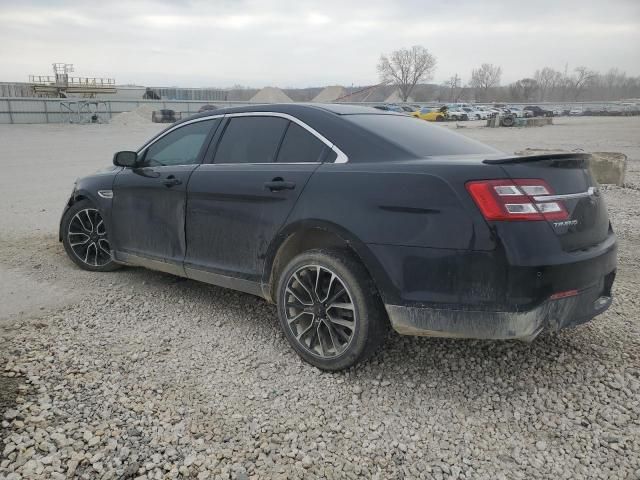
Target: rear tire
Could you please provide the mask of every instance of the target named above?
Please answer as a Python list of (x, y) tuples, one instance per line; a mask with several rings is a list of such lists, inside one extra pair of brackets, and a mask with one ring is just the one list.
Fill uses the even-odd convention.
[(73, 204), (65, 213), (62, 220), (62, 240), (66, 253), (74, 263), (84, 270), (103, 272), (115, 270), (122, 267), (113, 261), (110, 245), (101, 212), (96, 208), (90, 200), (84, 199)]
[(502, 120), (502, 125), (506, 127), (510, 127), (514, 125), (515, 124), (515, 120), (513, 116), (505, 116)]
[(372, 280), (361, 262), (350, 251), (339, 249), (318, 249), (308, 251), (297, 256), (287, 265), (279, 278), (277, 292), (278, 313), (282, 328), (291, 346), (305, 361), (323, 370), (335, 371), (348, 368), (372, 355), (383, 343), (387, 335), (388, 322), (382, 301)]

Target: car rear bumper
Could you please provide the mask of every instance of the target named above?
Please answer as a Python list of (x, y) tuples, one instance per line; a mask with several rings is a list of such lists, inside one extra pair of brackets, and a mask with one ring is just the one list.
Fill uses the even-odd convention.
[(400, 334), (485, 339), (516, 339), (531, 340), (544, 330), (555, 331), (587, 322), (607, 309), (611, 303), (611, 289), (615, 278), (617, 249), (615, 235), (610, 234), (605, 241), (591, 248), (570, 253), (560, 252), (554, 255), (533, 249), (522, 252), (512, 262), (499, 250), (488, 252), (377, 245), (368, 245), (381, 269), (371, 269), (393, 328)]
[(595, 285), (569, 297), (546, 300), (533, 309), (521, 311), (464, 310), (456, 309), (392, 305), (385, 305), (392, 326), (398, 333), (408, 335), (484, 339), (515, 339), (530, 341), (544, 330), (555, 331), (587, 322), (608, 309), (612, 301), (611, 288), (615, 275), (614, 271), (604, 277)]

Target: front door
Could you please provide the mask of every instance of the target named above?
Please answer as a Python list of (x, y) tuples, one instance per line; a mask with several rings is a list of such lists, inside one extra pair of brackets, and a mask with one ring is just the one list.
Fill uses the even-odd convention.
[(253, 288), (237, 283), (225, 282), (225, 278), (239, 278), (259, 288), (267, 249), (291, 211), (310, 177), (330, 150), (325, 144), (296, 123), (276, 116), (232, 116), (227, 119), (224, 131), (217, 147), (213, 163), (201, 165), (193, 174), (188, 187), (187, 218), (187, 253), (185, 264), (187, 276), (206, 281), (207, 275), (214, 274), (209, 281), (256, 293)]
[[(183, 275), (182, 263), (186, 250), (184, 229), (185, 223), (186, 189), (190, 176), (201, 160), (208, 140), (220, 119), (210, 119), (181, 126), (154, 141), (139, 153), (140, 166), (136, 168), (126, 168), (116, 176), (113, 188), (113, 199), (111, 215), (113, 249), (116, 260), (139, 264)], [(159, 263), (147, 265), (136, 257), (142, 257)]]

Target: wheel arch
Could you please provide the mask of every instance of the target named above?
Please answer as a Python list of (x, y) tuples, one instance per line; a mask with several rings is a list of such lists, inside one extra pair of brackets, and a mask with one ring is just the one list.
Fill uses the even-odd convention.
[(382, 297), (385, 287), (391, 284), (381, 265), (368, 247), (351, 232), (337, 224), (323, 220), (304, 220), (290, 225), (283, 229), (270, 246), (266, 258), (263, 276), (264, 296), (271, 302), (275, 303), (277, 286), (280, 275), (290, 260), (299, 254), (312, 249), (333, 247), (344, 248), (352, 252), (360, 261), (373, 280), (379, 293)]
[(59, 240), (61, 243), (63, 234), (62, 227), (63, 221), (67, 210), (75, 204), (79, 202), (84, 200), (88, 200), (104, 215), (104, 207), (99, 200), (99, 198), (91, 193), (89, 190), (81, 189), (76, 189), (72, 194), (68, 200), (64, 208), (59, 224)]

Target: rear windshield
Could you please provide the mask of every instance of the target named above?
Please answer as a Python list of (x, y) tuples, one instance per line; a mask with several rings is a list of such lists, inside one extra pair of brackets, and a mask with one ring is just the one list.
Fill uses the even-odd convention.
[(500, 152), (488, 146), (451, 131), (446, 127), (429, 124), (427, 121), (408, 116), (394, 115), (348, 115), (344, 118), (371, 132), (376, 135), (419, 157), (460, 155), (481, 154), (495, 154)]

